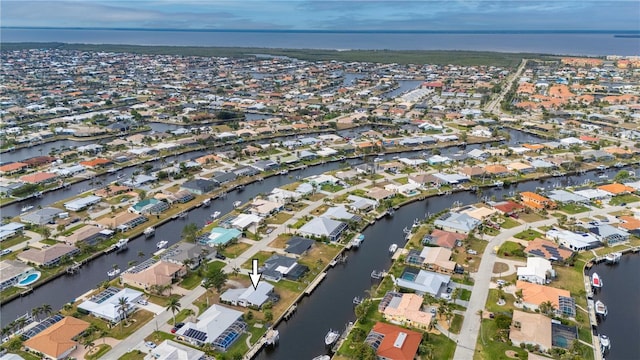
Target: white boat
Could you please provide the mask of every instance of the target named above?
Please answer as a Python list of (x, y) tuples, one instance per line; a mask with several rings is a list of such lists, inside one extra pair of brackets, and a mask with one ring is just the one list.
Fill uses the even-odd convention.
[(165, 240), (158, 242), (156, 245), (158, 249), (161, 249), (165, 247), (168, 243), (168, 241), (163, 241)]
[(120, 269), (116, 268), (114, 269), (113, 269), (107, 272), (107, 275), (110, 277), (114, 277), (118, 275), (119, 273), (120, 275)]
[(211, 199), (209, 198), (207, 198), (202, 201), (202, 206), (207, 207), (210, 205), (211, 201)]
[(500, 188), (504, 186), (504, 182), (502, 181), (497, 181), (492, 184), (496, 187), (500, 187)]
[(398, 245), (394, 243), (395, 244), (393, 244), (389, 247), (389, 251), (392, 255), (393, 254), (397, 251), (398, 247)]
[(116, 249), (122, 249), (126, 247), (128, 243), (129, 239), (127, 238), (123, 238), (125, 239), (120, 239), (115, 245)]
[(340, 333), (336, 331), (334, 331), (330, 329), (328, 333), (326, 334), (325, 339), (325, 343), (327, 346), (332, 344), (337, 340), (340, 335)]
[(615, 264), (619, 262), (622, 256), (622, 253), (618, 252), (614, 252), (614, 253), (607, 254), (605, 257), (606, 262), (609, 264)]
[(597, 165), (597, 170), (602, 170), (600, 171), (605, 170), (608, 168), (606, 165), (599, 165), (598, 167)]
[(242, 203), (241, 201), (236, 201), (233, 203), (233, 207), (235, 208), (239, 207)]
[(34, 208), (35, 207), (31, 205), (27, 205), (21, 208), (21, 212), (26, 212)]
[(595, 311), (597, 315), (606, 316), (608, 315), (608, 310), (607, 306), (602, 302), (603, 301), (597, 300), (595, 304)]
[(600, 334), (599, 337), (601, 347), (601, 351), (603, 354), (609, 351), (611, 347), (611, 342), (608, 336), (603, 334)]
[(624, 167), (624, 163), (620, 162), (616, 162), (618, 163), (614, 164), (614, 167), (619, 168)]
[(221, 213), (220, 211), (215, 211), (212, 215), (211, 213), (211, 218), (215, 219), (219, 217)]
[(603, 179), (608, 178), (608, 175), (606, 174), (602, 174), (598, 176), (598, 178)]
[(288, 169), (283, 169), (285, 170), (282, 170), (278, 173), (281, 175), (287, 175), (289, 173)]
[(313, 360), (329, 360), (332, 358), (328, 355), (319, 355), (321, 356), (317, 356), (312, 359)]
[(597, 273), (594, 272), (591, 277), (591, 283), (592, 287), (597, 288), (602, 288), (603, 286), (603, 284), (602, 280)]
[(115, 168), (110, 168), (106, 171), (109, 173), (114, 173), (118, 170)]
[(153, 227), (147, 227), (143, 232), (146, 238), (154, 236), (155, 232), (155, 228)]
[(353, 238), (351, 242), (353, 247), (359, 248), (362, 243), (363, 242), (365, 237), (363, 234), (359, 234), (359, 235)]

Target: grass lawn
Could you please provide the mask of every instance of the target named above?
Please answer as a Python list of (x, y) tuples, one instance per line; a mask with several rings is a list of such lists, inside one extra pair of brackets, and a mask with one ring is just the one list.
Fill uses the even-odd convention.
[(271, 252), (261, 251), (256, 254), (250, 259), (249, 259), (240, 266), (243, 268), (248, 269), (252, 269), (252, 260), (254, 259), (258, 259), (258, 262), (260, 266), (270, 257), (274, 254), (275, 254), (275, 252)]
[(278, 248), (282, 248), (283, 250), (286, 246), (286, 242), (290, 240), (292, 236), (291, 234), (282, 234), (278, 235), (270, 244), (269, 242), (269, 247)]
[(251, 247), (252, 246), (248, 244), (243, 242), (240, 242), (233, 244), (226, 247), (222, 250), (222, 253), (227, 257), (231, 258), (235, 258), (246, 251), (247, 249)]
[(623, 195), (619, 195), (611, 198), (609, 202), (610, 206), (611, 205), (617, 206), (622, 204), (623, 203), (631, 203), (635, 202), (640, 201), (640, 197), (637, 196), (633, 194), (625, 194)]
[(518, 257), (525, 258), (524, 249), (526, 248), (522, 244), (515, 242), (509, 241), (505, 241), (498, 250), (498, 256), (505, 258), (512, 257)]
[(103, 355), (107, 353), (112, 348), (110, 345), (106, 344), (100, 344), (95, 347), (99, 349), (96, 352), (90, 355), (85, 355), (85, 359), (90, 360), (98, 359), (99, 358)]
[(526, 222), (531, 223), (531, 222), (535, 222), (546, 219), (546, 217), (535, 213), (531, 213), (527, 214), (526, 213), (522, 213), (519, 218)]
[(307, 223), (307, 219), (305, 218), (301, 218), (293, 224), (291, 226), (292, 228), (297, 229), (301, 228), (305, 224)]
[(501, 223), (500, 224), (501, 228), (506, 229), (508, 229), (521, 225), (519, 222), (509, 217), (503, 217), (504, 221)]
[(451, 324), (449, 330), (450, 332), (455, 334), (459, 334), (464, 318), (465, 317), (459, 314), (454, 314), (453, 318), (451, 320)]
[(30, 238), (26, 236), (15, 236), (15, 237), (5, 240), (3, 240), (1, 244), (2, 249), (8, 248), (29, 240), (30, 240)]
[(539, 232), (532, 229), (528, 229), (521, 232), (513, 236), (515, 237), (515, 238), (529, 241), (533, 240), (538, 237), (542, 237), (544, 235)]
[(465, 289), (461, 288), (459, 292), (459, 296), (458, 298), (465, 301), (469, 301), (471, 296), (472, 291)]
[(43, 239), (38, 242), (49, 245), (55, 245), (59, 243), (58, 241), (51, 239)]
[(345, 188), (339, 185), (325, 184), (324, 183), (321, 187), (321, 190), (334, 193), (344, 189)]
[(318, 216), (324, 213), (329, 207), (328, 205), (324, 204), (310, 211), (310, 214), (313, 215)]
[(288, 220), (293, 217), (293, 215), (289, 213), (285, 212), (280, 212), (268, 218), (266, 221), (267, 224), (282, 224)]
[[(184, 322), (185, 319), (190, 315), (189, 310), (191, 309), (183, 309), (176, 313), (176, 321), (177, 323)], [(173, 319), (173, 315), (167, 322), (168, 324), (173, 325), (174, 325)]]
[(200, 283), (202, 279), (202, 278), (198, 273), (197, 271), (190, 271), (183, 279), (179, 284), (180, 287), (190, 290), (192, 290), (197, 287)]
[(153, 333), (147, 336), (144, 340), (147, 341), (151, 341), (157, 344), (159, 344), (165, 340), (173, 340), (175, 339), (175, 335), (168, 333), (160, 331), (154, 331)]
[(514, 303), (515, 299), (513, 295), (507, 294), (505, 292), (504, 296), (506, 300), (506, 304), (502, 306), (498, 305), (497, 304), (499, 297), (499, 289), (490, 289), (486, 305), (486, 310), (490, 312), (497, 313), (509, 311), (515, 309)]
[(125, 338), (129, 336), (144, 325), (153, 318), (155, 314), (151, 312), (145, 310), (139, 309), (133, 315), (128, 318), (129, 324), (128, 326), (122, 326), (122, 330), (119, 324), (113, 327), (110, 332), (109, 336), (120, 340)]
[(120, 357), (119, 360), (144, 360), (146, 354), (139, 350), (135, 350), (130, 352), (129, 352)]
[(393, 180), (397, 182), (397, 183), (404, 184), (408, 184), (408, 177), (399, 177), (401, 178), (397, 178)]
[(564, 204), (557, 209), (568, 214), (576, 214), (588, 211), (590, 210), (589, 208), (583, 205), (577, 204)]
[(474, 360), (508, 360), (512, 359), (508, 357), (505, 352), (509, 350), (515, 351), (518, 355), (518, 359), (527, 359), (527, 353), (523, 348), (508, 345), (506, 342), (502, 342), (497, 336), (498, 329), (495, 324), (495, 321), (490, 319), (483, 319), (481, 323), (480, 333), (478, 339), (476, 349), (477, 350), (474, 356)]
[(311, 195), (310, 195), (308, 199), (311, 201), (316, 202), (314, 201), (322, 200), (326, 195), (322, 193), (316, 193)]

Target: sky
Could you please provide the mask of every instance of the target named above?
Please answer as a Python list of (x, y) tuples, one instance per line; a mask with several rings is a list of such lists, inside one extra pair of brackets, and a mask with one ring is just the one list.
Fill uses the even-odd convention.
[(640, 30), (640, 0), (556, 0), (552, 1), (506, 0), (425, 0), (417, 1), (303, 0), (230, 0), (226, 1), (210, 0), (53, 0), (43, 1), (21, 0), (1, 0), (0, 5), (0, 23), (2, 27), (72, 27), (105, 28), (191, 29), (317, 30), (482, 30)]

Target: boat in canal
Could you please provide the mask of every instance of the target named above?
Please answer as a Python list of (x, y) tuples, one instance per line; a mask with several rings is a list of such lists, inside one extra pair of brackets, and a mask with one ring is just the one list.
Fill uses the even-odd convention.
[(504, 186), (504, 182), (502, 181), (498, 181), (494, 182), (493, 186), (495, 187), (502, 188)]
[(359, 248), (362, 243), (363, 242), (365, 237), (364, 236), (363, 234), (359, 234), (359, 235), (353, 238), (351, 244), (352, 242), (352, 246), (356, 248)]
[(239, 207), (242, 203), (241, 201), (236, 201), (233, 203), (233, 207), (235, 208)]
[(280, 171), (279, 174), (282, 175), (286, 175), (290, 172), (289, 171), (288, 169), (284, 169)]
[(608, 310), (607, 306), (602, 302), (603, 301), (597, 300), (595, 304), (595, 310), (596, 314), (604, 317), (608, 315)]
[(213, 219), (217, 219), (221, 214), (221, 212), (219, 211), (215, 211), (212, 215), (211, 213), (211, 218)]
[(143, 232), (143, 233), (146, 239), (147, 238), (151, 237), (155, 235), (155, 228), (153, 227), (147, 227)]
[(27, 212), (28, 211), (34, 208), (34, 206), (30, 205), (26, 205), (21, 208), (21, 213)]
[(601, 352), (602, 354), (606, 354), (611, 348), (611, 342), (608, 336), (603, 334), (600, 334), (599, 337), (601, 349)]
[(328, 333), (326, 334), (325, 339), (325, 345), (329, 346), (331, 345), (339, 338), (340, 334), (340, 333), (331, 329), (330, 329)]
[(121, 251), (126, 249), (129, 239), (127, 238), (123, 238), (125, 239), (121, 239), (114, 245), (116, 251)]
[(168, 241), (162, 240), (163, 241), (159, 241), (156, 245), (157, 248), (159, 249), (163, 249), (168, 243)]
[(619, 262), (622, 256), (622, 253), (618, 252), (615, 252), (613, 253), (608, 254), (605, 256), (605, 260), (607, 264), (615, 264)]
[(395, 244), (393, 244), (389, 247), (389, 251), (392, 256), (397, 250), (398, 248), (398, 245), (394, 243)]
[(601, 288), (603, 287), (603, 283), (602, 280), (598, 274), (594, 272), (591, 277), (591, 284), (593, 288)]
[(211, 202), (211, 199), (209, 198), (207, 198), (202, 201), (202, 206), (204, 207), (206, 207), (210, 206)]
[(328, 355), (320, 355), (315, 357), (311, 360), (329, 360), (332, 358)]
[(107, 272), (107, 275), (111, 278), (112, 278), (120, 274), (120, 269), (116, 268)]

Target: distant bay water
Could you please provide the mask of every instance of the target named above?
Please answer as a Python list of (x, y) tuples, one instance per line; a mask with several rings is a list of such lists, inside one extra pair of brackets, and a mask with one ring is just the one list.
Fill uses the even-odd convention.
[(245, 47), (265, 47), (270, 48), (358, 50), (458, 50), (543, 53), (552, 54), (601, 56), (606, 55), (640, 55), (640, 32), (626, 31), (528, 31), (517, 32), (511, 31), (482, 32), (462, 31), (458, 32), (416, 31), (338, 31), (204, 30), (181, 30), (165, 29), (155, 30), (133, 29), (115, 29), (1, 28), (0, 33), (0, 42), (51, 42), (103, 44), (188, 46)]

